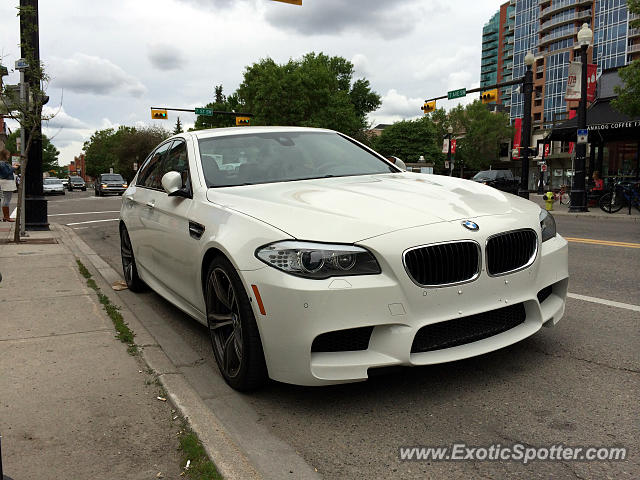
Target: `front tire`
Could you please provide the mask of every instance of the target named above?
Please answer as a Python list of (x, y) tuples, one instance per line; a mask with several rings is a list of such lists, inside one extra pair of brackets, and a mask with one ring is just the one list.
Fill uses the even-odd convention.
[(216, 257), (208, 268), (205, 287), (205, 302), (210, 338), (215, 358), (221, 373), (227, 383), (236, 390), (245, 391), (253, 390), (265, 384), (268, 378), (262, 345), (257, 325), (249, 299), (238, 274), (230, 261), (223, 257)]
[(145, 283), (139, 278), (131, 241), (128, 232), (123, 223), (120, 227), (121, 249), (121, 257), (125, 281), (129, 290), (133, 292), (142, 292), (145, 288)]
[(620, 199), (620, 194), (616, 192), (608, 192), (601, 197), (598, 203), (600, 208), (607, 213), (615, 213), (622, 209), (622, 203)]

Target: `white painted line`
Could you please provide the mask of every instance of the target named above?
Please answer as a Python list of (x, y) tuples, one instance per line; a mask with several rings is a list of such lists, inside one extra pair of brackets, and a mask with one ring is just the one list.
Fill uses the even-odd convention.
[(117, 211), (105, 211), (87, 212), (69, 213), (49, 214), (47, 215), (50, 216), (65, 216), (82, 215), (93, 214), (114, 213), (118, 213), (121, 211), (119, 210)]
[(574, 299), (611, 306), (630, 310), (640, 312), (640, 306), (636, 305), (623, 303), (594, 297), (581, 295), (572, 293), (568, 293), (567, 296)]
[(11, 218), (15, 219), (17, 214), (17, 208), (18, 207), (14, 208), (10, 215), (10, 219)]
[(73, 230), (78, 230), (87, 229), (91, 227), (74, 227)]
[(113, 221), (119, 221), (119, 217), (115, 219), (96, 220), (81, 222), (77, 222), (65, 224), (68, 226), (79, 225), (95, 223)]

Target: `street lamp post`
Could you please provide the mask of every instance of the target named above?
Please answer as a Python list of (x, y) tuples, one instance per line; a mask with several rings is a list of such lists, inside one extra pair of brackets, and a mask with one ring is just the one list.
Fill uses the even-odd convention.
[[(575, 166), (573, 178), (573, 185), (571, 191), (571, 201), (570, 212), (587, 212), (586, 200), (585, 175), (586, 151), (586, 143), (576, 143), (576, 149)], [(589, 29), (588, 24), (584, 23), (577, 35), (578, 41), (580, 45), (581, 67), (581, 97), (577, 114), (577, 129), (587, 129), (586, 115), (587, 93), (587, 51), (593, 36), (593, 32)]]
[(523, 89), (524, 99), (521, 144), (522, 157), (521, 164), (521, 177), (520, 188), (518, 194), (522, 197), (528, 199), (529, 197), (528, 181), (529, 173), (529, 161), (531, 133), (531, 107), (533, 88), (533, 72), (532, 67), (535, 60), (534, 55), (530, 52), (525, 55), (524, 61), (526, 68), (523, 80)]
[(449, 176), (452, 176), (453, 172), (453, 166), (451, 158), (451, 139), (453, 131), (453, 127), (450, 125), (447, 130), (448, 132), (447, 139), (448, 137), (448, 154), (447, 159), (448, 157), (449, 171)]

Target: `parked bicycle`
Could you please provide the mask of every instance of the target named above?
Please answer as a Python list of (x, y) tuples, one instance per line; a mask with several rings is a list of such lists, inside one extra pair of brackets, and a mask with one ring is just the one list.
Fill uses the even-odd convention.
[(615, 213), (621, 210), (624, 206), (628, 206), (630, 215), (632, 206), (636, 208), (640, 211), (640, 182), (625, 182), (620, 181), (612, 183), (614, 184), (610, 191), (604, 194), (599, 201), (599, 207), (604, 211), (608, 213)]
[(554, 195), (554, 201), (558, 201), (562, 205), (570, 206), (571, 201), (570, 194), (570, 189), (568, 185), (562, 185), (561, 188), (553, 191)]

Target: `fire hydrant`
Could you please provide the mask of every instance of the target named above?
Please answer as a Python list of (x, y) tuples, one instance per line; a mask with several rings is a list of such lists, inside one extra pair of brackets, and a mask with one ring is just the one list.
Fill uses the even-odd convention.
[(548, 211), (553, 211), (554, 194), (551, 192), (546, 192), (543, 196), (543, 198), (545, 202), (545, 209)]

